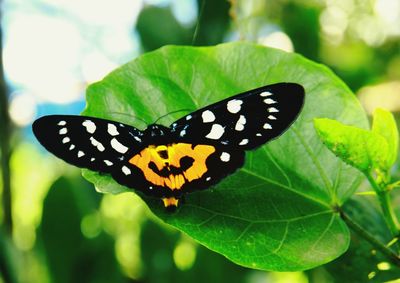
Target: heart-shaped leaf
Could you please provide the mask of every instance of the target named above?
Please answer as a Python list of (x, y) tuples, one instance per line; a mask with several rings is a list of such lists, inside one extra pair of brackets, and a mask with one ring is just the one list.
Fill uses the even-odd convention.
[[(247, 43), (231, 43), (210, 47), (189, 47), (167, 46), (142, 56), (114, 71), (101, 81), (90, 86), (87, 91), (87, 107), (83, 114), (116, 120), (142, 128), (146, 126), (126, 115), (133, 115), (150, 122), (167, 113), (181, 109), (196, 109), (243, 91), (278, 82), (295, 82), (303, 85), (306, 91), (305, 106), (299, 118), (286, 133), (276, 140), (254, 151), (247, 153), (245, 166), (213, 188), (187, 195), (185, 202), (175, 214), (167, 213), (159, 200), (144, 198), (152, 210), (160, 218), (184, 232), (208, 248), (222, 254), (240, 265), (265, 270), (301, 270), (320, 265), (337, 257), (348, 248), (349, 238), (347, 227), (336, 212), (335, 207), (342, 204), (355, 190), (360, 180), (360, 174), (354, 169), (346, 165), (325, 148), (313, 129), (313, 118), (318, 117), (330, 117), (352, 125), (367, 128), (367, 121), (363, 111), (353, 94), (331, 71), (298, 55)], [(129, 190), (120, 186), (109, 177), (85, 170), (83, 175), (97, 186), (99, 191), (116, 193)], [(185, 113), (176, 113), (161, 119), (159, 123), (168, 125)]]

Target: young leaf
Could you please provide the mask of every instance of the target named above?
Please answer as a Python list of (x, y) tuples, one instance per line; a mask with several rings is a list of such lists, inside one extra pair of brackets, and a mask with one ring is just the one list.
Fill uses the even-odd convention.
[[(341, 162), (322, 145), (313, 127), (313, 118), (322, 116), (333, 118), (341, 117), (341, 121), (367, 128), (367, 119), (357, 100), (348, 88), (329, 70), (298, 55), (247, 43), (230, 43), (211, 47), (198, 47), (168, 46), (144, 55), (114, 71), (101, 81), (90, 86), (87, 91), (87, 106), (83, 114), (116, 120), (143, 128), (139, 122), (124, 115), (112, 114), (122, 112), (152, 122), (164, 114), (181, 109), (196, 109), (250, 89), (277, 82), (295, 82), (303, 85), (306, 91), (305, 105), (300, 117), (284, 135), (260, 148), (247, 154), (244, 167), (212, 188), (187, 195), (184, 203), (175, 214), (167, 213), (158, 199), (144, 197), (146, 202), (154, 213), (166, 222), (179, 229), (210, 249), (220, 253), (236, 263), (249, 267), (266, 270), (290, 271), (308, 269), (332, 260), (346, 251), (349, 241), (348, 229), (335, 210), (333, 206), (344, 203), (359, 185), (361, 173)], [(115, 193), (128, 190), (115, 183), (111, 177), (84, 170), (84, 176), (96, 185), (100, 191)], [(175, 113), (162, 119), (159, 123), (168, 125), (186, 113)]]
[(398, 153), (399, 139), (399, 135), (397, 127), (396, 122), (393, 116), (389, 111), (382, 109), (377, 108), (374, 112), (373, 115), (372, 132), (380, 135), (384, 137), (388, 145), (388, 151), (386, 159), (386, 169), (389, 169), (393, 165), (397, 158)]
[(372, 169), (382, 169), (386, 167), (388, 148), (386, 140), (380, 135), (376, 133), (355, 127), (345, 125), (337, 121), (325, 118), (315, 119), (314, 124), (318, 134), (323, 142), (331, 151), (345, 162), (365, 173), (367, 173)]

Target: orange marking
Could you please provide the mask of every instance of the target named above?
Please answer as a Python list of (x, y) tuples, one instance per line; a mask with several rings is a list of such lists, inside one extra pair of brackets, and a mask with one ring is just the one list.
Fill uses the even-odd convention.
[(164, 198), (162, 199), (165, 207), (168, 207), (173, 206), (178, 207), (179, 201), (180, 200), (173, 197), (169, 197), (171, 198)]
[[(193, 149), (191, 144), (183, 143), (176, 143), (178, 144), (152, 146), (146, 147), (142, 151), (131, 158), (128, 162), (139, 168), (143, 173), (146, 179), (153, 184), (159, 186), (167, 187), (172, 190), (179, 189), (184, 185), (186, 181), (190, 182), (194, 180), (202, 177), (207, 170), (206, 161), (211, 154), (215, 152), (215, 147), (208, 145), (196, 145)], [(174, 166), (176, 168), (180, 168), (181, 166), (180, 162), (183, 157), (190, 157), (194, 160), (192, 165), (180, 174), (175, 174), (171, 173), (166, 177), (161, 176), (148, 167), (152, 161), (160, 172), (161, 171), (166, 168), (170, 172), (170, 166)]]

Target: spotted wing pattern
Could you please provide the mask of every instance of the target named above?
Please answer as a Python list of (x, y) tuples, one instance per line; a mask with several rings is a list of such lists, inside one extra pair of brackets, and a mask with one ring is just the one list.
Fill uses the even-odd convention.
[[(223, 177), (232, 172), (243, 163), (244, 153), (238, 154), (235, 158), (231, 158), (232, 152), (222, 151), (211, 145), (196, 145), (176, 142), (172, 137), (168, 137), (169, 133), (165, 133), (166, 137), (161, 144), (153, 144), (159, 137), (152, 137), (151, 130), (149, 135), (131, 126), (112, 121), (92, 117), (64, 115), (51, 115), (42, 117), (35, 121), (33, 125), (33, 132), (42, 145), (49, 151), (58, 157), (69, 163), (79, 167), (110, 174), (118, 183), (131, 188), (139, 190), (149, 195), (160, 197), (179, 197), (184, 193), (195, 190), (204, 189), (219, 181)], [(218, 167), (221, 162), (226, 163), (222, 175)]]
[(139, 150), (144, 147), (143, 133), (136, 128), (120, 123), (93, 117), (66, 115), (52, 115), (42, 117), (35, 121), (33, 125), (33, 132), (42, 145), (49, 151), (58, 157), (76, 166), (106, 173), (111, 173), (117, 170), (123, 173), (128, 173), (129, 169), (126, 165), (128, 159), (134, 152)]
[(242, 166), (245, 158), (245, 150), (253, 149), (280, 135), (293, 123), (301, 109), (304, 98), (304, 90), (300, 85), (291, 83), (279, 83), (248, 91), (226, 99), (196, 111), (178, 120), (169, 128), (159, 125), (151, 125), (143, 132), (131, 126), (117, 122), (93, 117), (64, 115), (55, 115), (45, 116), (35, 121), (32, 127), (36, 137), (47, 150), (67, 162), (79, 167), (110, 174), (118, 183), (141, 191), (149, 195), (161, 197), (166, 207), (178, 206), (178, 201), (182, 194), (191, 191), (205, 189), (216, 183)]
[(304, 90), (301, 85), (293, 83), (277, 83), (245, 92), (210, 105), (189, 114), (178, 120), (171, 125), (171, 129), (183, 140), (190, 140), (200, 143), (207, 143), (223, 145), (245, 150), (253, 149), (282, 134), (294, 121), (298, 115), (303, 105), (304, 99)]

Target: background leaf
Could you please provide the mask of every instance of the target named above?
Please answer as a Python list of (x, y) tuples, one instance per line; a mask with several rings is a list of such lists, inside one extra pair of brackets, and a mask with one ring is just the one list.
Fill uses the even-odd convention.
[(379, 168), (383, 169), (387, 167), (388, 145), (384, 137), (379, 134), (352, 126), (348, 126), (334, 120), (328, 119), (315, 119), (315, 127), (321, 139), (328, 148), (345, 162), (357, 168), (363, 172), (368, 172), (374, 168)]
[[(333, 282), (347, 283), (360, 282), (368, 282), (372, 283), (379, 282), (389, 282), (387, 281), (398, 279), (400, 275), (400, 269), (392, 265), (382, 253), (376, 251), (374, 247), (369, 242), (362, 238), (357, 233), (352, 233), (351, 238), (351, 243), (349, 249), (344, 255), (332, 262), (324, 266), (329, 272), (333, 278)], [(344, 211), (357, 223), (366, 229), (370, 233), (376, 237), (381, 243), (389, 243), (393, 237), (388, 229), (379, 207), (375, 196), (366, 196), (354, 195), (343, 207)], [(383, 261), (390, 267), (386, 270), (381, 270), (378, 268)]]
[(397, 158), (398, 152), (399, 135), (397, 127), (396, 122), (392, 114), (388, 111), (383, 109), (377, 108), (374, 112), (373, 116), (372, 131), (373, 132), (380, 135), (384, 137), (386, 141), (388, 146), (387, 161), (386, 168), (389, 169), (395, 162)]
[(98, 225), (91, 225), (91, 231), (85, 231), (84, 226), (84, 217), (95, 214), (100, 200), (89, 184), (77, 176), (68, 178), (62, 177), (54, 182), (44, 202), (43, 211), (43, 220), (40, 227), (40, 243), (44, 248), (46, 257), (49, 267), (51, 277), (54, 282), (88, 282), (92, 283), (121, 282), (123, 277), (116, 260), (114, 251), (112, 238), (101, 230), (100, 222)]
[[(101, 81), (90, 86), (87, 91), (87, 107), (82, 114), (118, 120), (143, 129), (144, 125), (124, 115), (111, 114), (121, 112), (136, 116), (151, 122), (166, 113), (181, 109), (196, 109), (240, 92), (276, 82), (298, 82), (306, 88), (305, 106), (298, 120), (283, 136), (263, 147), (247, 154), (245, 166), (216, 186), (208, 190), (187, 195), (185, 204), (174, 214), (167, 214), (158, 199), (144, 198), (152, 211), (166, 222), (176, 227), (207, 247), (224, 255), (238, 264), (258, 269), (288, 271), (307, 269), (327, 262), (337, 257), (347, 249), (349, 240), (348, 230), (335, 211), (334, 206), (342, 204), (357, 189), (361, 175), (354, 169), (344, 164), (325, 148), (317, 136), (313, 127), (313, 118), (318, 117), (334, 118), (346, 123), (366, 128), (367, 121), (363, 111), (355, 98), (346, 86), (324, 66), (316, 64), (297, 55), (246, 43), (231, 43), (210, 47), (186, 47), (168, 46), (142, 56), (114, 71)], [(127, 191), (109, 177), (85, 170), (83, 175), (104, 192)], [(172, 114), (159, 122), (167, 126), (181, 115)]]

